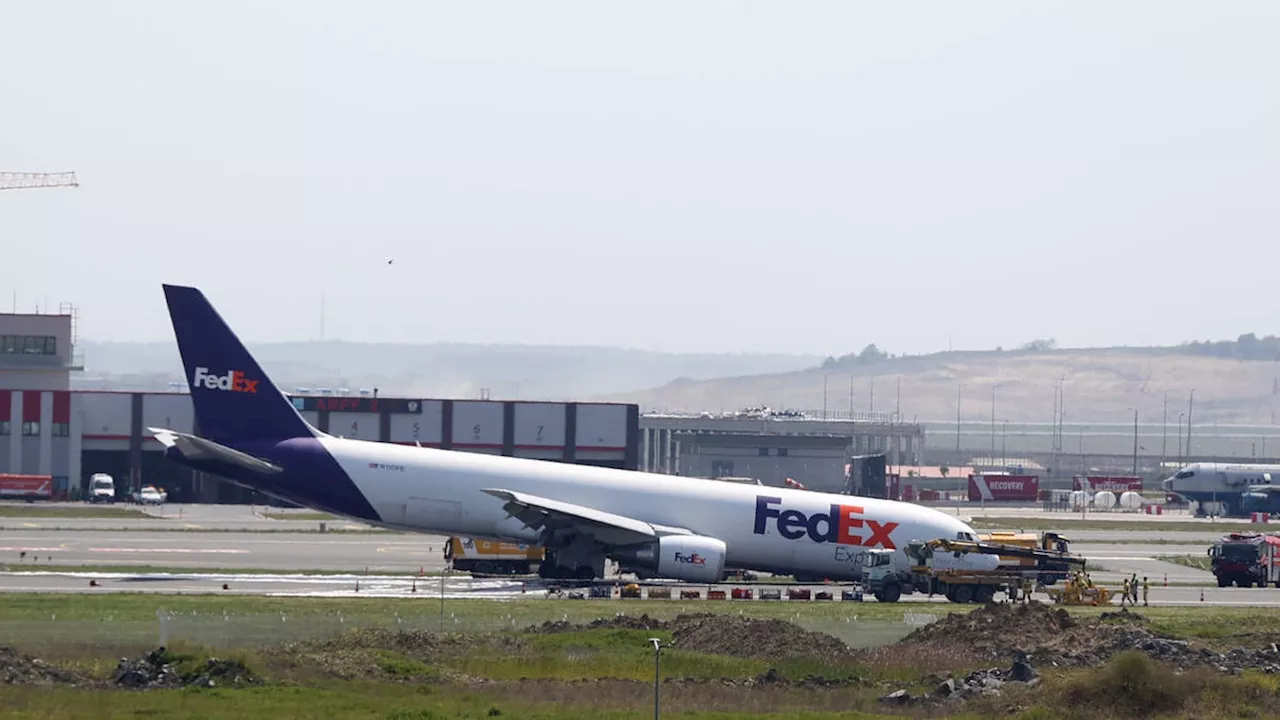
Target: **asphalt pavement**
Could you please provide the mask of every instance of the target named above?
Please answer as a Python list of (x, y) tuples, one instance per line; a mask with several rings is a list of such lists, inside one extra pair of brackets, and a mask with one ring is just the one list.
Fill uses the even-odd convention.
[(0, 530), (0, 564), (12, 566), (16, 563), (34, 566), (128, 565), (182, 568), (264, 569), (291, 572), (306, 570), (333, 570), (393, 572), (442, 571), (445, 537), (407, 534), (331, 535), (300, 533), (210, 532), (126, 532), (92, 531), (65, 532)]
[[(286, 520), (267, 517), (308, 512), (239, 505), (167, 505), (142, 508), (149, 518), (38, 518), (0, 517), (0, 567), (43, 574), (0, 575), (0, 592), (9, 591), (163, 591), (168, 592), (221, 591), (222, 582), (203, 579), (105, 580), (99, 588), (90, 588), (83, 576), (43, 575), (60, 567), (101, 566), (159, 567), (177, 571), (208, 568), (270, 570), (284, 575), (307, 571), (338, 571), (362, 574), (436, 572), (444, 569), (444, 537), (402, 533), (320, 534), (318, 520)], [(1007, 510), (1026, 513), (1028, 517), (1061, 519), (1076, 552), (1090, 560), (1095, 581), (1117, 586), (1130, 573), (1148, 577), (1161, 591), (1160, 603), (1199, 601), (1199, 588), (1176, 587), (1188, 583), (1213, 583), (1211, 573), (1157, 560), (1158, 555), (1203, 555), (1211, 542), (1221, 535), (1207, 519), (1205, 532), (1134, 530), (1069, 530), (1075, 515), (1025, 508)], [(278, 593), (352, 592), (353, 583), (333, 578), (292, 579), (233, 575), (235, 592)], [(1251, 604), (1270, 601), (1270, 591), (1206, 588), (1206, 604)], [(360, 523), (328, 520), (325, 528), (369, 529)], [(410, 580), (389, 577), (384, 591), (394, 594)], [(383, 592), (370, 586), (361, 588), (362, 593)], [(1151, 518), (1111, 512), (1110, 516)], [(458, 593), (475, 592), (459, 585)]]

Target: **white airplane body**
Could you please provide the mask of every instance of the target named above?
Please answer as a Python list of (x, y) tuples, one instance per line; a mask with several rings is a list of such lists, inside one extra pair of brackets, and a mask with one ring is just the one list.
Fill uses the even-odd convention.
[(888, 500), (720, 482), (598, 467), (339, 438), (312, 428), (268, 378), (197, 289), (164, 286), (202, 436), (151, 427), (170, 459), (275, 497), (378, 526), (415, 532), (535, 543), (546, 547), (555, 557), (544, 576), (586, 578), (603, 577), (608, 558), (648, 576), (716, 583), (729, 568), (844, 579), (860, 579), (864, 552), (877, 547), (902, 551), (910, 541), (946, 538), (977, 539), (973, 530), (959, 519), (930, 508)]
[(1280, 465), (1255, 463), (1192, 463), (1182, 468), (1172, 476), (1162, 481), (1163, 489), (1204, 506), (1214, 504), (1222, 509), (1220, 514), (1228, 516), (1242, 516), (1254, 511), (1275, 512), (1280, 508)]

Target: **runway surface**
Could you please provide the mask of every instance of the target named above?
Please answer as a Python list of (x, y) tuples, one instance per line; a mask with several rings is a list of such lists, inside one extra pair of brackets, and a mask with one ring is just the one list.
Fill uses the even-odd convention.
[(323, 520), (299, 520), (277, 519), (266, 514), (280, 516), (314, 514), (308, 510), (297, 510), (260, 506), (234, 505), (172, 504), (153, 506), (118, 504), (112, 506), (92, 506), (86, 503), (47, 503), (28, 505), (24, 503), (0, 502), (0, 506), (11, 506), (31, 508), (97, 508), (107, 512), (113, 508), (144, 511), (149, 517), (107, 517), (101, 518), (0, 516), (0, 530), (156, 530), (255, 531), (318, 532), (322, 523), (330, 530), (373, 530), (372, 526), (343, 519)]
[[(103, 587), (89, 589), (87, 576), (44, 575), (61, 567), (101, 566), (182, 569), (267, 570), (280, 574), (274, 577), (231, 574), (226, 580), (233, 593), (277, 594), (354, 593), (354, 574), (439, 572), (444, 569), (444, 537), (401, 533), (320, 534), (317, 520), (282, 520), (263, 516), (264, 511), (276, 514), (307, 512), (238, 505), (168, 505), (145, 508), (147, 518), (36, 518), (0, 517), (0, 566), (42, 574), (0, 575), (0, 592), (90, 592), (133, 591), (162, 592), (221, 592), (222, 579), (191, 576), (148, 580), (113, 577), (99, 579)], [(1061, 520), (1066, 535), (1075, 541), (1071, 549), (1089, 559), (1095, 581), (1116, 586), (1129, 574), (1149, 577), (1161, 590), (1160, 603), (1199, 602), (1200, 588), (1175, 587), (1190, 583), (1213, 584), (1210, 573), (1154, 559), (1166, 555), (1202, 555), (1222, 531), (1204, 519), (1205, 531), (1122, 530), (1070, 530), (1075, 515), (1025, 508), (1008, 510), (1011, 530), (1020, 516)], [(1248, 604), (1280, 602), (1280, 591), (1206, 588), (1206, 604)], [(361, 595), (406, 593), (413, 581), (403, 577), (362, 579)], [(446, 594), (499, 596), (519, 591), (492, 585), (474, 585), (471, 579), (448, 579)], [(338, 571), (354, 573), (350, 578), (320, 577), (298, 578), (301, 571)], [(344, 521), (325, 521), (327, 529), (369, 527)], [(1187, 516), (1163, 516), (1175, 521), (1189, 521)], [(1154, 516), (1126, 516), (1147, 520)]]
[[(77, 532), (22, 531), (0, 530), (0, 565), (21, 562), (37, 566), (41, 563), (60, 565), (126, 565), (201, 568), (245, 568), (277, 570), (291, 572), (302, 570), (336, 570), (394, 572), (441, 571), (445, 565), (443, 555), (445, 538), (440, 536), (400, 534), (329, 536), (320, 534), (231, 532), (203, 533), (81, 531)], [(19, 557), (22, 552), (28, 553), (25, 561)]]

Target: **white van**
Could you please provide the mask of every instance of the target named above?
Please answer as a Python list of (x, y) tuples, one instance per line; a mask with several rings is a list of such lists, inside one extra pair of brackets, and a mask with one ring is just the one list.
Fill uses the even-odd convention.
[(112, 503), (116, 500), (115, 495), (114, 480), (109, 474), (101, 473), (95, 473), (90, 477), (89, 498), (90, 503), (99, 503), (101, 502)]

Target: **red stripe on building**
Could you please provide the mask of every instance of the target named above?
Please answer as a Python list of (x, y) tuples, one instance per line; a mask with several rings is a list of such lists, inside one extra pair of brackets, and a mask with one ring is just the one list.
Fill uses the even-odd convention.
[(27, 423), (32, 422), (37, 423), (41, 421), (41, 391), (23, 391), (22, 423)]
[(12, 391), (8, 390), (0, 389), (0, 422), (7, 422), (11, 420), (11, 395)]
[(70, 423), (71, 392), (67, 391), (54, 391), (53, 398), (52, 414), (53, 414), (52, 422), (57, 423)]

